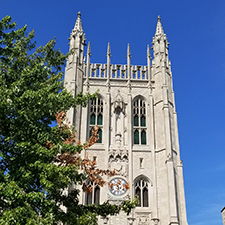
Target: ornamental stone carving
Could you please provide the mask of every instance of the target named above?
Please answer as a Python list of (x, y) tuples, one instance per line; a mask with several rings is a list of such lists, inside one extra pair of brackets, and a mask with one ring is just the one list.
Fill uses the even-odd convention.
[(159, 223), (159, 219), (153, 219), (152, 222), (153, 220), (153, 225), (158, 225)]
[(127, 218), (128, 222), (128, 225), (133, 225), (135, 220), (136, 219), (132, 217), (128, 217), (130, 218)]
[(108, 159), (110, 170), (115, 170), (118, 176), (119, 175), (124, 177), (128, 177), (128, 151), (126, 149), (122, 150), (121, 149), (117, 150), (113, 149), (109, 151), (109, 161)]
[(149, 217), (147, 216), (139, 216), (137, 220), (138, 221), (138, 225), (149, 225)]

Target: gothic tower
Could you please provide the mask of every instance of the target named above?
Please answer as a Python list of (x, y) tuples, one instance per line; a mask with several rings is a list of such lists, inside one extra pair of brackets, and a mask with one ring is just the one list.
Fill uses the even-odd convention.
[(90, 43), (88, 43), (86, 60), (84, 56), (85, 35), (82, 28), (81, 15), (79, 12), (75, 25), (70, 37), (70, 49), (73, 53), (68, 60), (65, 72), (65, 87), (75, 95), (80, 92), (93, 93), (99, 90), (97, 99), (89, 103), (86, 108), (78, 107), (69, 111), (67, 115), (69, 119), (75, 126), (79, 140), (84, 141), (88, 139), (94, 126), (98, 124), (99, 141), (82, 154), (88, 153), (89, 158), (97, 160), (98, 168), (116, 170), (117, 175), (106, 179), (111, 183), (116, 183), (120, 178), (121, 184), (130, 183), (130, 190), (114, 189), (107, 186), (101, 188), (94, 184), (92, 194), (81, 193), (80, 200), (83, 204), (98, 204), (108, 200), (112, 203), (117, 203), (128, 198), (137, 195), (139, 199), (139, 204), (131, 215), (127, 216), (121, 213), (120, 215), (103, 219), (99, 218), (99, 224), (125, 225), (129, 224), (138, 225), (187, 225), (183, 179), (182, 162), (180, 158), (177, 123), (171, 68), (168, 53), (168, 42), (162, 26), (160, 17), (158, 17), (155, 35), (152, 42), (154, 55), (151, 61), (149, 45), (147, 48), (147, 66), (131, 65), (131, 53), (129, 43), (127, 49), (127, 65), (114, 65), (110, 63), (111, 54), (110, 43), (107, 49), (107, 64), (90, 63), (91, 52)]

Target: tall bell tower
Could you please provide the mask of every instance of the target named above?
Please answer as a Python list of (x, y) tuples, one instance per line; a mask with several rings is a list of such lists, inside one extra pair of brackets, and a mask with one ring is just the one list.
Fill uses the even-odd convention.
[[(124, 200), (138, 196), (139, 204), (129, 216), (122, 213), (117, 216), (110, 216), (103, 219), (99, 217), (99, 224), (120, 225), (187, 225), (186, 211), (183, 180), (183, 168), (180, 156), (176, 113), (170, 61), (168, 55), (168, 42), (162, 26), (160, 17), (158, 17), (155, 35), (152, 42), (153, 54), (152, 60), (149, 46), (147, 46), (147, 61), (145, 66), (131, 64), (131, 47), (127, 45), (127, 65), (111, 64), (111, 50), (109, 42), (107, 48), (107, 63), (91, 63), (91, 46), (88, 42), (86, 58), (84, 58), (84, 51), (85, 37), (81, 22), (81, 14), (79, 13), (70, 37), (70, 49), (73, 53), (68, 60), (65, 72), (65, 87), (76, 96), (80, 92), (93, 93), (99, 90), (97, 99), (90, 102), (86, 108), (78, 107), (69, 111), (67, 115), (69, 120), (73, 123), (77, 131), (78, 138), (83, 142), (88, 139), (94, 126), (98, 124), (99, 141), (86, 151), (91, 159), (97, 160), (98, 168), (116, 170), (117, 176), (104, 178), (112, 184), (120, 181), (121, 186), (114, 188), (106, 186), (102, 188), (88, 180), (86, 184), (94, 186), (91, 194), (82, 193), (79, 200), (84, 204), (100, 204), (106, 201), (117, 204)], [(123, 185), (130, 184), (129, 190), (124, 190)]]

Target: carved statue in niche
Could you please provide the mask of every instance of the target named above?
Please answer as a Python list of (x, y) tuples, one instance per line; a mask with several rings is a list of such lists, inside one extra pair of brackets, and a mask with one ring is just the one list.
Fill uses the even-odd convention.
[(115, 134), (118, 141), (119, 137), (121, 140), (121, 137), (124, 131), (123, 130), (123, 122), (125, 110), (125, 104), (119, 90), (118, 91), (118, 92), (113, 103), (115, 116)]
[(118, 90), (118, 92), (116, 96), (115, 100), (113, 104), (114, 104), (114, 112), (123, 112), (124, 114), (124, 104), (123, 99), (120, 93), (120, 90)]
[(128, 177), (128, 152), (126, 148), (124, 146), (123, 140), (123, 136), (125, 128), (124, 124), (125, 110), (125, 104), (119, 90), (113, 102), (113, 109), (114, 109), (113, 113), (115, 126), (114, 135), (114, 142), (109, 151), (109, 156), (108, 160), (109, 164), (109, 168), (116, 171), (117, 175), (125, 177)]

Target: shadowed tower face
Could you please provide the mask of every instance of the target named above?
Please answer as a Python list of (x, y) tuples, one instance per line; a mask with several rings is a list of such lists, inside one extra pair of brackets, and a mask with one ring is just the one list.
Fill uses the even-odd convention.
[(117, 204), (131, 196), (132, 199), (137, 195), (139, 199), (139, 206), (128, 216), (122, 213), (117, 216), (104, 219), (99, 218), (99, 224), (128, 225), (126, 224), (141, 225), (155, 224), (162, 225), (187, 225), (185, 199), (184, 195), (182, 163), (180, 156), (177, 123), (177, 116), (175, 107), (171, 68), (168, 53), (168, 42), (162, 26), (160, 16), (157, 20), (156, 31), (152, 41), (153, 55), (152, 60), (149, 46), (147, 46), (147, 59), (146, 66), (131, 65), (131, 52), (129, 43), (127, 49), (127, 65), (114, 65), (110, 63), (111, 54), (110, 43), (107, 48), (107, 64), (91, 63), (91, 48), (89, 42), (86, 51), (86, 58), (84, 54), (85, 35), (82, 26), (80, 13), (78, 14), (76, 22), (70, 36), (70, 49), (74, 50), (73, 54), (69, 57), (65, 71), (65, 85), (68, 91), (72, 91), (75, 97), (79, 92), (88, 93), (93, 93), (99, 90), (97, 99), (90, 102), (86, 108), (78, 107), (67, 112), (68, 119), (74, 124), (77, 131), (78, 140), (84, 141), (88, 139), (94, 126), (98, 124), (100, 141), (84, 152), (83, 157), (87, 152), (90, 159), (96, 160), (99, 168), (116, 170), (117, 175), (106, 179), (112, 184), (119, 180), (125, 185), (130, 183), (130, 190), (114, 189), (107, 186), (101, 188), (87, 180), (87, 185), (93, 185), (93, 193), (88, 195), (83, 192), (80, 196), (80, 201), (84, 204), (100, 204), (106, 201)]

